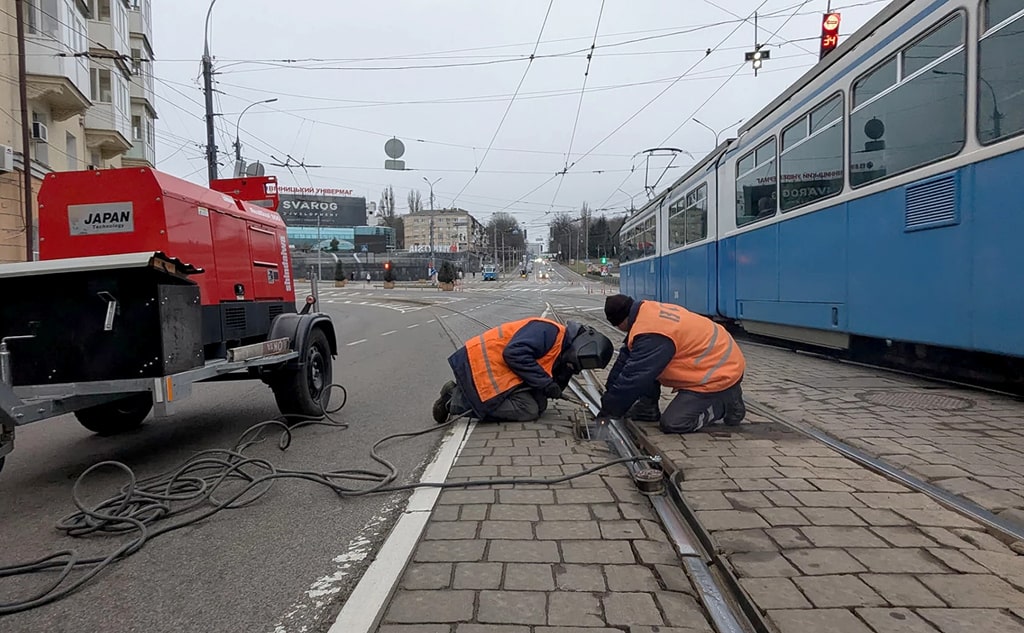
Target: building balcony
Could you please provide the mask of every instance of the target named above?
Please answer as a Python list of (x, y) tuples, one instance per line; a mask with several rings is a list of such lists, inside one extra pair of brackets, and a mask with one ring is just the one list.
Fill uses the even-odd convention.
[(130, 136), (130, 119), (115, 108), (113, 104), (107, 103), (96, 103), (86, 113), (85, 121), (86, 145), (90, 150), (99, 151), (103, 159), (110, 159), (132, 148), (132, 144), (129, 140)]
[(132, 10), (128, 12), (129, 20), (129, 30), (131, 34), (136, 34), (144, 36), (147, 40), (152, 41), (152, 24), (151, 17), (148, 11), (147, 12)]
[(26, 35), (26, 49), (27, 92), (30, 100), (46, 103), (50, 106), (52, 118), (56, 121), (63, 121), (73, 116), (84, 114), (91, 104), (88, 95), (90, 91), (89, 82), (89, 62), (85, 57), (57, 56), (53, 50), (54, 40), (44, 36)]
[(151, 64), (144, 64), (141, 70), (141, 74), (136, 74), (131, 77), (130, 96), (133, 102), (143, 102), (148, 106), (151, 111), (155, 112), (156, 99), (155, 98), (155, 84)]
[(135, 140), (131, 147), (122, 157), (122, 164), (125, 166), (145, 166), (154, 167), (156, 163), (155, 150), (154, 146), (143, 140)]
[[(127, 28), (123, 30), (117, 27), (118, 21), (103, 21), (89, 19), (88, 24), (88, 32), (91, 43), (91, 48), (96, 49), (100, 45), (107, 50), (103, 52), (113, 51), (123, 59), (130, 59), (130, 43)], [(111, 6), (117, 6), (116, 2)]]

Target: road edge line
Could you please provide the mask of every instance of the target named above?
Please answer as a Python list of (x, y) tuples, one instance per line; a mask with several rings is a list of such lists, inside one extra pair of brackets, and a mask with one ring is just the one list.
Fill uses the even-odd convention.
[[(380, 549), (374, 561), (368, 568), (349, 596), (327, 633), (370, 633), (378, 624), (388, 603), (430, 517), (434, 506), (441, 492), (439, 488), (420, 488), (409, 497), (406, 508)], [(451, 431), (444, 439), (434, 459), (425, 469), (420, 479), (421, 484), (443, 482), (466, 444), (476, 424), (462, 419), (455, 422)]]

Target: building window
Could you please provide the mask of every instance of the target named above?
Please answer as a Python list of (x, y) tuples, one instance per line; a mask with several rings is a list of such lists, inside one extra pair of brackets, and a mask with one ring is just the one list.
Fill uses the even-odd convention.
[[(1020, 48), (1024, 43), (1024, 13), (1018, 0), (988, 0), (985, 4), (985, 32), (979, 44), (979, 67), (977, 127), (979, 140), (983, 143), (988, 143), (1020, 134), (1024, 129), (1024, 71), (1017, 59)], [(1014, 17), (1012, 22), (1003, 23)]]
[(840, 193), (844, 182), (843, 147), (843, 99), (841, 94), (837, 94), (784, 130), (782, 134), (782, 152), (780, 158), (781, 192), (780, 209), (785, 212)]
[(146, 139), (147, 143), (151, 149), (155, 149), (155, 123), (153, 118), (147, 114), (144, 120), (146, 131)]
[[(40, 140), (33, 143), (31, 149), (34, 159), (41, 164), (49, 166), (49, 142)], [(33, 112), (32, 117), (33, 122), (43, 125), (47, 125), (49, 121), (48, 117), (44, 114)]]
[(132, 115), (132, 139), (137, 142), (143, 140), (142, 117), (139, 115)]
[(96, 20), (109, 22), (111, 18), (111, 1), (115, 2), (119, 0), (90, 0), (89, 4), (92, 19)]
[(75, 136), (69, 132), (66, 132), (66, 146), (67, 170), (75, 170), (79, 169), (77, 153), (77, 140)]
[(777, 208), (776, 191), (777, 175), (776, 142), (774, 136), (737, 162), (736, 199), (736, 219), (738, 227), (774, 216)]
[[(851, 114), (850, 179), (852, 186), (859, 187), (957, 154), (964, 147), (966, 131), (966, 71), (963, 41), (965, 19), (958, 14), (906, 48), (883, 66), (888, 68), (897, 58), (901, 60), (895, 67), (901, 70), (890, 86), (880, 90), (875, 77), (877, 71), (855, 82), (853, 88), (855, 108)], [(912, 70), (914, 74), (903, 74), (903, 70)]]
[(136, 75), (141, 75), (142, 71), (142, 63), (141, 50), (136, 48), (132, 48), (131, 51), (132, 65), (133, 73)]
[(113, 94), (111, 70), (103, 68), (91, 68), (91, 81), (92, 101), (100, 103), (113, 103)]
[(30, 34), (45, 35), (55, 39), (60, 39), (60, 7), (59, 0), (28, 0), (26, 8), (27, 16), (27, 29)]

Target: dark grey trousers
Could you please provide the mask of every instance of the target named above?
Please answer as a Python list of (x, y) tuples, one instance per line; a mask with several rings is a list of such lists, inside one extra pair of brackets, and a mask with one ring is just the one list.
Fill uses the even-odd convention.
[[(745, 418), (745, 407), (742, 397), (741, 381), (735, 385), (720, 392), (708, 393), (680, 390), (675, 397), (660, 415), (659, 426), (662, 432), (682, 434), (696, 432), (707, 426), (719, 422), (724, 422), (728, 425), (738, 425)], [(656, 383), (642, 399), (644, 406), (660, 397), (660, 385)]]
[[(543, 392), (523, 386), (513, 390), (481, 421), (486, 422), (497, 422), (501, 421), (516, 422), (536, 421), (546, 410), (548, 404), (547, 399)], [(460, 386), (456, 386), (452, 393), (452, 397), (449, 409), (451, 415), (460, 415), (469, 411), (470, 407)]]

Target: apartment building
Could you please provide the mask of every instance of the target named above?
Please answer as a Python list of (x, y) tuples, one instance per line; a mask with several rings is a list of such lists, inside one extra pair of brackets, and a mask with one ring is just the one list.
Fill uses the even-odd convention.
[(477, 250), (482, 244), (482, 226), (468, 211), (461, 209), (441, 209), (432, 211), (425, 210), (403, 216), (404, 224), (404, 239), (406, 249), (412, 251), (429, 251), (431, 243), (431, 220), (433, 220), (433, 244), (435, 252), (460, 252)]
[[(31, 119), (30, 170), (33, 180), (33, 203), (43, 176), (52, 171), (113, 168), (130, 165), (155, 165), (155, 99), (152, 71), (152, 0), (25, 0), (26, 88)], [(15, 0), (0, 0), (0, 93), (0, 262), (23, 261), (26, 257), (23, 180), (22, 115), (19, 98), (17, 28)], [(36, 238), (33, 250), (38, 251), (38, 231), (33, 231)], [(33, 225), (37, 225), (37, 213), (33, 208)]]

